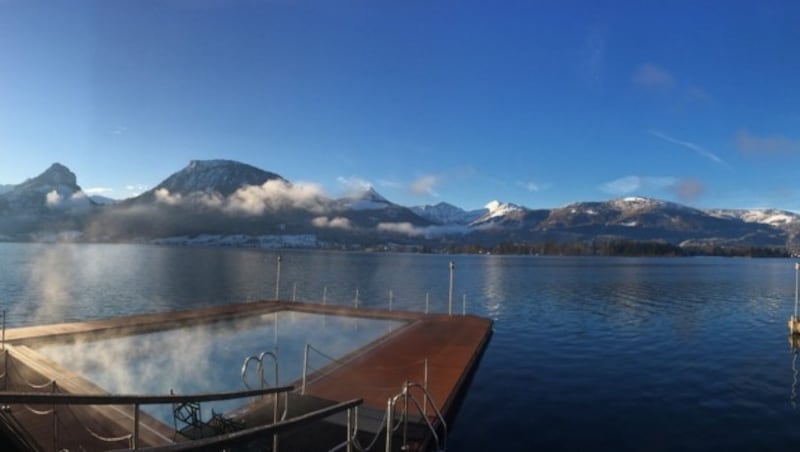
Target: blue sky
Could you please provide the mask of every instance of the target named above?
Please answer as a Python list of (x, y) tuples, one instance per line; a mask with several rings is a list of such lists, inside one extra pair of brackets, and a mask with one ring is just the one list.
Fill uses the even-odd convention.
[(537, 208), (641, 194), (700, 207), (800, 209), (800, 1), (678, 1), (674, 2), (532, 1), (515, 2), (431, 1), (249, 1), (175, 0), (153, 1), (52, 1), (0, 0), (0, 184), (14, 184), (40, 173), (56, 160), (74, 170), (83, 189), (121, 199), (153, 186), (194, 159), (231, 158), (280, 174), (292, 181), (318, 183), (333, 197), (368, 183), (392, 201), (408, 206), (445, 201), (470, 209), (496, 199)]

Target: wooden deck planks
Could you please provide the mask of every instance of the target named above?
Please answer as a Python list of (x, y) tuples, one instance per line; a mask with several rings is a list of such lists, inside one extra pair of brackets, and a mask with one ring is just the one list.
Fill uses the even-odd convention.
[(462, 316), (452, 317), (440, 315), (422, 317), (392, 337), (342, 366), (308, 383), (306, 393), (319, 397), (339, 401), (361, 396), (367, 406), (378, 409), (385, 409), (388, 398), (400, 392), (406, 380), (423, 383), (425, 358), (428, 360), (428, 385), (432, 398), (440, 408), (450, 406), (475, 362), (479, 356), (491, 332), (492, 321), (472, 316)]

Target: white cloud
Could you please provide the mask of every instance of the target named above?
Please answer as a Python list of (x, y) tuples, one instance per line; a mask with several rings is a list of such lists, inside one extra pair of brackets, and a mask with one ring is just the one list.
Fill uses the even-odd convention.
[(46, 194), (46, 205), (50, 207), (52, 207), (56, 206), (60, 204), (62, 199), (61, 195), (55, 190), (53, 190)]
[(88, 207), (90, 203), (85, 193), (81, 191), (78, 191), (66, 197), (55, 190), (46, 193), (45, 202), (47, 206), (53, 208), (57, 207), (62, 208), (81, 208)]
[(521, 181), (517, 181), (517, 185), (521, 187), (530, 192), (537, 192), (548, 189), (550, 184), (540, 184), (533, 181), (526, 181), (528, 182)]
[(605, 192), (613, 195), (620, 196), (628, 195), (643, 190), (662, 190), (667, 189), (675, 185), (680, 179), (673, 177), (653, 177), (625, 176), (609, 182), (602, 184), (600, 188)]
[(93, 188), (88, 188), (83, 190), (86, 194), (91, 195), (99, 195), (111, 193), (114, 191), (112, 188), (100, 187), (91, 187)]
[(438, 197), (438, 193), (433, 189), (439, 182), (439, 177), (434, 175), (425, 175), (417, 179), (410, 184), (410, 189), (412, 193), (419, 195), (428, 195)]
[(182, 196), (179, 194), (172, 195), (167, 188), (161, 188), (156, 190), (154, 194), (157, 202), (168, 205), (176, 205), (182, 203)]
[(424, 229), (416, 226), (408, 222), (382, 222), (377, 225), (377, 230), (383, 232), (396, 233), (414, 237), (424, 235)]
[(322, 200), (324, 193), (319, 185), (311, 183), (301, 183), (291, 184), (282, 180), (270, 180), (259, 186), (252, 186), (242, 187), (225, 200), (223, 208), (226, 212), (254, 215), (260, 215), (267, 211), (272, 211), (285, 208), (295, 208), (323, 214), (326, 208)]
[(349, 219), (343, 217), (339, 217), (329, 218), (325, 216), (321, 216), (313, 219), (312, 221), (312, 225), (319, 228), (328, 228), (343, 229), (347, 230), (352, 229), (352, 225)]
[(358, 195), (367, 191), (374, 186), (368, 181), (355, 176), (345, 177), (341, 176), (336, 179), (342, 187), (345, 196), (353, 196)]
[(650, 129), (648, 133), (665, 141), (685, 147), (706, 158), (718, 164), (726, 165), (726, 162), (715, 154), (694, 143), (678, 139), (667, 135), (655, 130)]

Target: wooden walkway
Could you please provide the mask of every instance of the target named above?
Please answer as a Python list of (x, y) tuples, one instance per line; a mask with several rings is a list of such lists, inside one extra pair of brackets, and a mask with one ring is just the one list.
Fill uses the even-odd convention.
[[(28, 346), (43, 342), (67, 340), (77, 335), (102, 336), (126, 335), (284, 310), (291, 310), (323, 314), (403, 320), (409, 322), (383, 338), (320, 369), (309, 376), (306, 393), (317, 398), (338, 402), (359, 398), (373, 411), (386, 410), (387, 399), (399, 393), (407, 380), (422, 384), (425, 380), (426, 360), (429, 392), (446, 418), (451, 418), (491, 335), (492, 321), (474, 316), (453, 316), (280, 301), (261, 301), (185, 311), (133, 316), (103, 320), (28, 327), (7, 330), (6, 335), (12, 372), (7, 375), (8, 390), (25, 391), (23, 383), (12, 381), (15, 377), (37, 382), (56, 380), (60, 392), (95, 394), (103, 393), (102, 389), (38, 354)], [(13, 406), (13, 416), (0, 414), (6, 428), (22, 429), (25, 436), (37, 444), (39, 450), (80, 449), (103, 450), (109, 445), (96, 441), (82, 426), (92, 424), (103, 436), (122, 436), (130, 432), (131, 410), (112, 407), (70, 410), (71, 416), (59, 416), (57, 428), (60, 433), (57, 441), (52, 440), (52, 416), (33, 415), (28, 411)], [(175, 435), (171, 428), (143, 414), (142, 445), (168, 444)], [(318, 355), (313, 362), (327, 362)], [(299, 389), (301, 380), (294, 383)]]

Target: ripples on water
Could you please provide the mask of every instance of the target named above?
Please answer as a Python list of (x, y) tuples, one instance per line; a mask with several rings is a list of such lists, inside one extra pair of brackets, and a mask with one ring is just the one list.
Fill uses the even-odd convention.
[[(325, 290), (329, 303), (352, 304), (357, 289), (362, 305), (387, 306), (391, 289), (395, 308), (423, 310), (429, 293), (432, 311), (447, 312), (448, 261), (456, 261), (456, 313), (461, 311), (462, 294), (466, 294), (468, 312), (495, 319), (495, 332), (456, 421), (449, 443), (451, 450), (789, 450), (800, 442), (800, 417), (792, 404), (792, 356), (786, 337), (786, 321), (793, 309), (795, 273), (792, 261), (708, 258), (672, 259), (451, 256), (309, 252), (285, 252), (282, 265), (281, 297), (320, 301)], [(172, 248), (129, 245), (0, 245), (0, 296), (12, 325), (106, 317), (120, 314), (160, 311), (273, 297), (275, 290), (275, 253), (253, 250)]]

